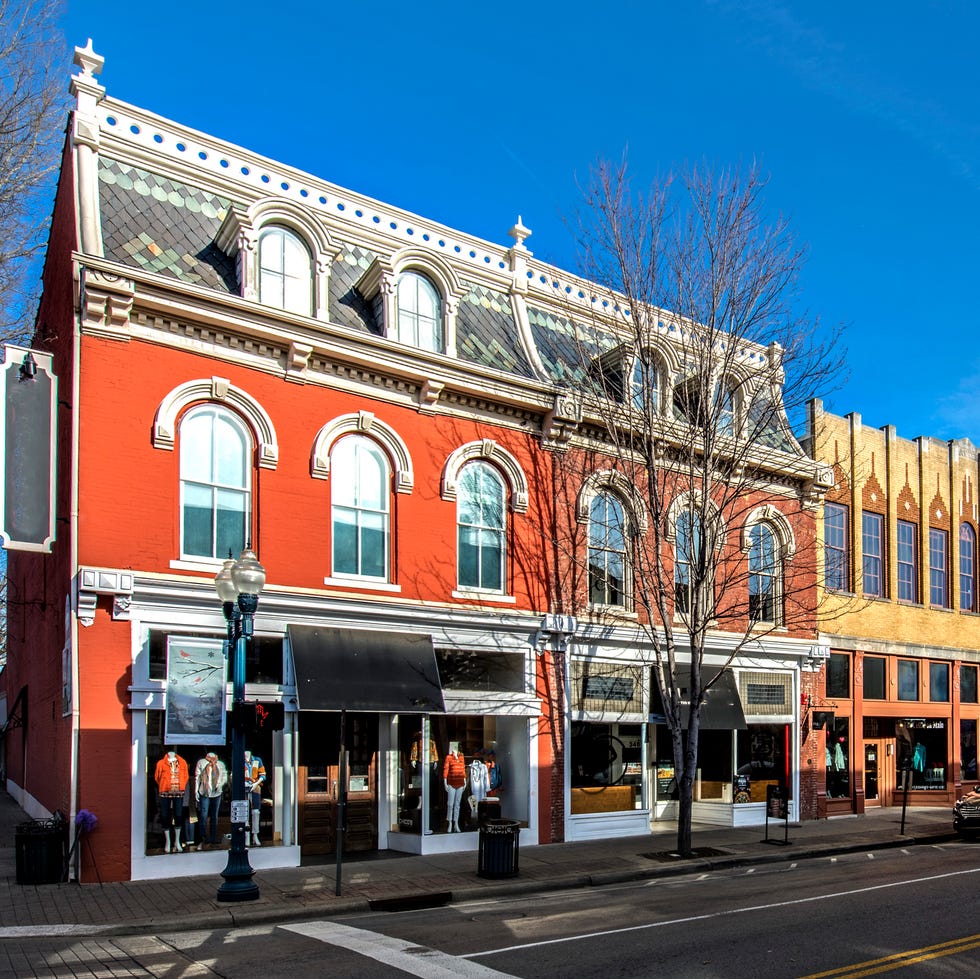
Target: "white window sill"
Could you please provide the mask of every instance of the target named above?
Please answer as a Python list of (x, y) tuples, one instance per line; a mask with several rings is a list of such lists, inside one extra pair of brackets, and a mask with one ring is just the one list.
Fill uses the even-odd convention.
[(516, 604), (516, 597), (497, 592), (462, 589), (452, 591), (451, 595), (454, 598), (480, 602), (490, 602), (512, 604)]
[(613, 615), (632, 620), (638, 620), (638, 616), (636, 612), (621, 605), (616, 605), (597, 603), (589, 603), (588, 610), (591, 612), (600, 614)]
[(202, 558), (171, 560), (169, 565), (171, 569), (194, 571), (214, 574), (223, 567), (223, 560), (215, 559)]
[(380, 581), (375, 579), (326, 577), (322, 580), (325, 585), (332, 586), (363, 589), (395, 593), (401, 593), (400, 585)]

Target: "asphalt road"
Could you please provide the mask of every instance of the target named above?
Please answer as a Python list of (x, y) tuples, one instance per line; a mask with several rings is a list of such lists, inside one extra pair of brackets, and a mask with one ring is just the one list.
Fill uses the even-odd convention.
[(444, 908), (211, 932), (162, 928), (159, 936), (124, 938), (13, 938), (0, 941), (0, 976), (219, 976), (276, 978), (299, 976), (590, 976), (723, 977), (737, 979), (820, 977), (837, 979), (893, 973), (906, 977), (978, 976), (980, 967), (980, 846), (959, 843), (801, 861), (661, 880), (462, 904)]

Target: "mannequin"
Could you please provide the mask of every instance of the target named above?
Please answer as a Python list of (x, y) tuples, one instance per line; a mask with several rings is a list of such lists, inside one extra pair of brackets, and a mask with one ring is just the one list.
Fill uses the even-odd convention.
[(458, 742), (449, 743), (449, 751), (444, 761), (443, 770), (443, 778), (447, 796), (447, 832), (460, 832), (458, 820), (461, 800), (466, 784), (466, 766), (463, 753)]
[(266, 771), (261, 758), (247, 749), (244, 754), (245, 760), (245, 786), (249, 801), (249, 807), (251, 815), (251, 845), (256, 846), (261, 846), (259, 835), (261, 808), (261, 788), (266, 779)]
[(182, 852), (181, 831), (183, 812), (183, 797), (189, 778), (188, 763), (171, 748), (157, 763), (155, 770), (154, 777), (158, 792), (158, 808), (164, 835), (164, 853), (171, 853), (171, 827), (173, 830), (173, 852)]
[(479, 811), (479, 804), (487, 798), (490, 788), (488, 768), (484, 760), (484, 753), (483, 749), (478, 749), (474, 758), (471, 762), (468, 769), (470, 793), (468, 801), (472, 816), (475, 820)]
[(222, 793), (228, 779), (227, 769), (223, 761), (213, 752), (209, 752), (197, 762), (195, 770), (195, 788), (198, 809), (200, 845), (217, 845), (217, 819)]

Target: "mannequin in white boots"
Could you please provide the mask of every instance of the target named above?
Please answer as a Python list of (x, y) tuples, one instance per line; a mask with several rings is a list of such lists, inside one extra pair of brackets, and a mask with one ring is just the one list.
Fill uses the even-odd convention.
[(458, 742), (449, 743), (449, 751), (444, 760), (443, 769), (443, 776), (445, 788), (447, 795), (447, 832), (460, 832), (459, 825), (459, 810), (466, 784), (467, 772), (463, 753)]
[(171, 830), (173, 830), (173, 852), (182, 852), (181, 829), (183, 822), (183, 797), (189, 778), (188, 762), (171, 749), (157, 762), (154, 777), (158, 792), (158, 807), (160, 820), (164, 835), (164, 853), (171, 853)]
[[(262, 799), (261, 790), (266, 778), (266, 771), (261, 758), (247, 749), (244, 754), (245, 760), (245, 786), (249, 801), (251, 821), (251, 845), (257, 847), (261, 846), (259, 834), (260, 830), (261, 803)], [(248, 833), (246, 837), (248, 842)]]

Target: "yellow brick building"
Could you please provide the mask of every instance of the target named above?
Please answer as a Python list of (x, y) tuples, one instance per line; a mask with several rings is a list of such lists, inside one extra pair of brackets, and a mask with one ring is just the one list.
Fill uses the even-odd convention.
[(909, 805), (939, 805), (954, 801), (965, 783), (977, 779), (978, 671), (980, 664), (977, 547), (980, 454), (972, 441), (898, 437), (894, 427), (868, 428), (856, 413), (842, 417), (827, 413), (817, 399), (809, 404), (807, 448), (834, 473), (818, 529), (819, 622), (823, 649), (830, 657), (815, 667), (804, 690), (803, 764), (815, 772), (812, 808), (818, 816), (864, 811), (868, 806), (901, 804), (907, 783)]

